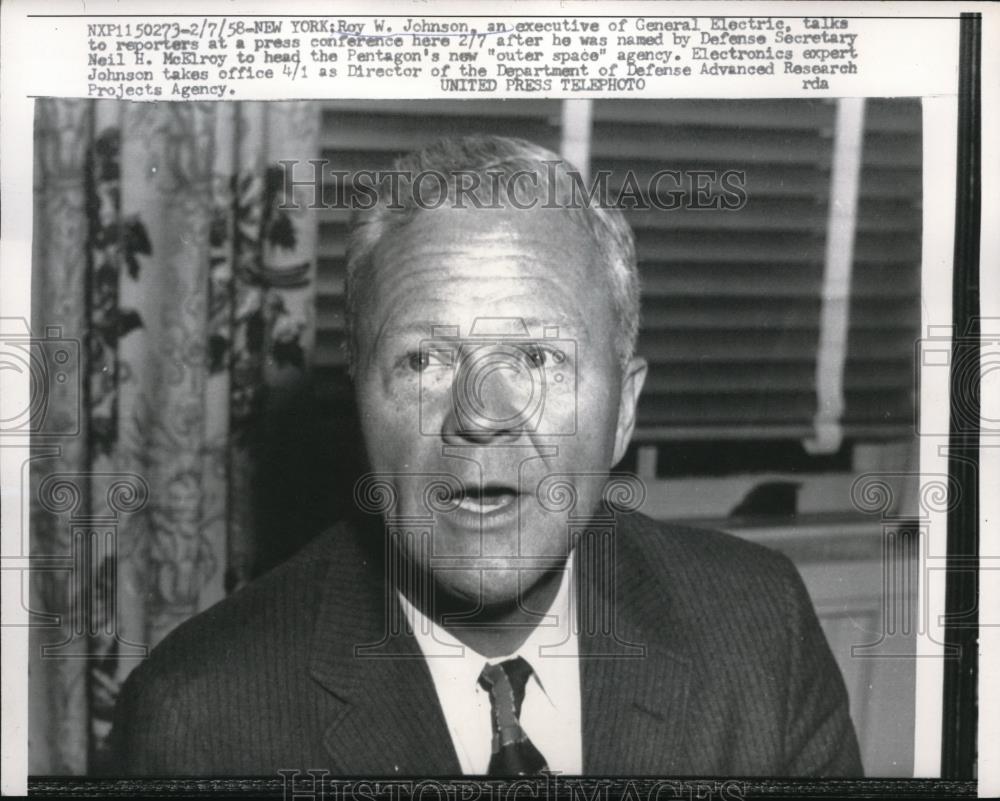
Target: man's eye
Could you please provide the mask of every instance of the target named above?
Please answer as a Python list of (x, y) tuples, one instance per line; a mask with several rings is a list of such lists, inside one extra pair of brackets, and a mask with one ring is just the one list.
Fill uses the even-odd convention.
[(452, 354), (450, 350), (437, 348), (422, 348), (408, 353), (403, 360), (407, 368), (415, 372), (422, 372), (432, 367), (450, 367), (452, 363)]
[(410, 370), (417, 372), (423, 372), (429, 365), (429, 356), (428, 352), (424, 350), (410, 352), (406, 357), (406, 363)]

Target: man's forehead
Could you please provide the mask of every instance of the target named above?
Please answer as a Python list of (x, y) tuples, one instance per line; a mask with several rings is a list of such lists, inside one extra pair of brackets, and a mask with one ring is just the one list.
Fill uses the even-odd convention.
[(567, 210), (552, 208), (535, 208), (522, 210), (511, 208), (493, 209), (457, 208), (443, 207), (417, 211), (406, 224), (388, 229), (381, 243), (382, 249), (395, 250), (429, 246), (450, 249), (454, 247), (481, 249), (484, 255), (494, 254), (519, 253), (526, 244), (546, 250), (550, 247), (569, 248), (589, 252), (593, 244), (588, 233)]
[(455, 301), (458, 295), (470, 300), (504, 307), (506, 316), (523, 306), (517, 314), (530, 315), (544, 295), (558, 307), (565, 301), (575, 306), (607, 280), (606, 270), (600, 263), (599, 250), (577, 226), (570, 225), (565, 211), (544, 209), (534, 211), (438, 209), (418, 212), (415, 218), (403, 227), (387, 231), (373, 253), (367, 293), (394, 295), (401, 284), (422, 303), (440, 300), (446, 303)]

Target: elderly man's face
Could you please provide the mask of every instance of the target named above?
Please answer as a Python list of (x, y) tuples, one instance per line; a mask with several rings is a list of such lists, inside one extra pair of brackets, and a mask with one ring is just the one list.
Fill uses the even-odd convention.
[[(434, 516), (431, 548), (408, 547), (410, 558), (431, 571), (437, 584), (453, 594), (491, 604), (508, 603), (538, 579), (538, 567), (566, 557), (568, 546), (567, 515), (584, 516), (596, 509), (608, 470), (622, 457), (633, 429), (635, 403), (645, 375), (645, 364), (637, 359), (623, 371), (615, 349), (618, 331), (605, 270), (588, 238), (560, 210), (440, 209), (418, 213), (411, 225), (382, 239), (359, 296), (355, 385), (370, 468), (392, 482), (399, 500), (391, 514), (403, 517)], [(576, 506), (566, 509), (566, 484), (577, 494)]]

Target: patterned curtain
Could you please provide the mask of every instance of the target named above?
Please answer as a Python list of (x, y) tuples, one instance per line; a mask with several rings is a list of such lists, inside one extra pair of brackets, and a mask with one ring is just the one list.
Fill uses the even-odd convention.
[(312, 158), (317, 151), (318, 109), (305, 103), (118, 103), (111, 101), (39, 100), (36, 107), (32, 334), (40, 362), (50, 367), (47, 400), (37, 412), (30, 465), (32, 575), (29, 606), (32, 615), (30, 773), (81, 774), (107, 767), (106, 742), (119, 686), (146, 653), (178, 624), (237, 589), (252, 576), (260, 534), (254, 528), (260, 421), (275, 398), (303, 386), (314, 345), (316, 229), (311, 187), (299, 187), (294, 198), (284, 197), (280, 160)]

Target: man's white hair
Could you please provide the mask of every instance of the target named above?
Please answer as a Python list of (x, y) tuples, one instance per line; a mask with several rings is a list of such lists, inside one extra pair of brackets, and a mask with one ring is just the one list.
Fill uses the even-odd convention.
[[(634, 354), (639, 326), (639, 283), (633, 234), (620, 209), (603, 206), (589, 194), (579, 172), (568, 162), (551, 151), (523, 139), (484, 135), (440, 139), (427, 147), (398, 158), (391, 169), (396, 177), (394, 186), (385, 181), (376, 186), (377, 198), (372, 208), (354, 212), (347, 249), (346, 314), (349, 365), (352, 372), (356, 361), (356, 327), (360, 287), (380, 240), (405, 228), (421, 210), (455, 202), (464, 193), (464, 207), (469, 208), (469, 196), (476, 198), (485, 208), (520, 208), (530, 204), (563, 208), (572, 221), (591, 239), (607, 269), (608, 287), (618, 325), (615, 347), (623, 370)], [(523, 184), (517, 177), (531, 176), (528, 198), (522, 192)], [(430, 174), (434, 181), (413, 180), (422, 174)]]

